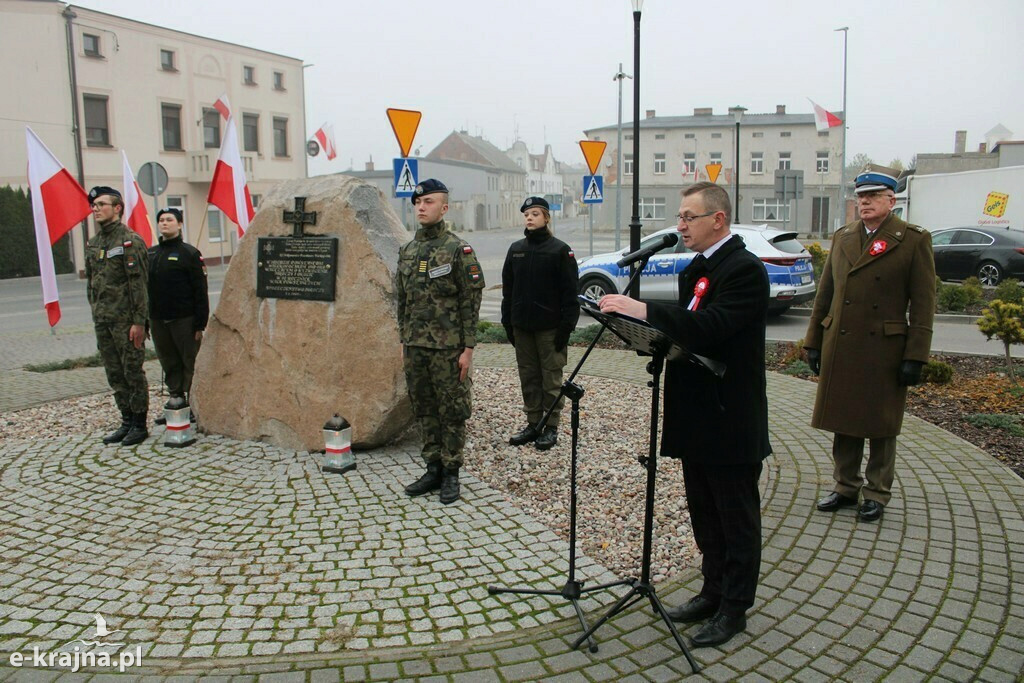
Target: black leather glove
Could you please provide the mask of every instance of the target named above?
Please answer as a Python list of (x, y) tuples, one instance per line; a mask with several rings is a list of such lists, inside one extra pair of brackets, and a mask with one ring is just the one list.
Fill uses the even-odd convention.
[(820, 350), (816, 349), (806, 348), (804, 350), (806, 354), (809, 367), (815, 376), (819, 376), (821, 368), (821, 355)]
[(505, 326), (504, 327), (509, 343), (514, 347), (515, 346), (515, 342), (513, 328), (511, 325)]
[(904, 360), (901, 364), (900, 369), (899, 384), (902, 386), (913, 386), (919, 384), (921, 379), (922, 370), (924, 363), (920, 361)]
[(555, 350), (560, 352), (566, 348), (570, 335), (570, 331), (558, 331), (554, 339)]

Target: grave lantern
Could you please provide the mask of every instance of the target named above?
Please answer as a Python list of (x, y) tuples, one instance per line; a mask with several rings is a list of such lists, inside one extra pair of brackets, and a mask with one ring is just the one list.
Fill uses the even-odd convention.
[(164, 415), (166, 422), (166, 428), (164, 445), (174, 447), (184, 447), (192, 444), (196, 441), (194, 429), (190, 420), (191, 411), (190, 407), (183, 397), (171, 397), (164, 407)]
[(325, 460), (322, 469), (326, 472), (342, 474), (356, 468), (356, 463), (351, 450), (351, 427), (346, 419), (336, 414), (324, 425), (323, 431), (325, 444)]

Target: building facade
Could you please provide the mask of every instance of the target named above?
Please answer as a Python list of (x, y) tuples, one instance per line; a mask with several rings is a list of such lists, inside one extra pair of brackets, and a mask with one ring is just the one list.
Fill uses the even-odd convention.
[(526, 193), (530, 196), (542, 196), (548, 201), (551, 208), (552, 217), (564, 217), (563, 176), (560, 173), (550, 145), (545, 145), (544, 150), (541, 154), (531, 154), (525, 142), (518, 140), (506, 152), (507, 156), (527, 173), (526, 182)]
[[(614, 226), (616, 209), (614, 184), (621, 171), (623, 188), (623, 225), (631, 218), (634, 169), (639, 173), (639, 212), (644, 234), (675, 224), (681, 187), (709, 178), (709, 165), (721, 165), (716, 182), (729, 190), (741, 223), (763, 224), (813, 235), (828, 235), (841, 224), (839, 211), (842, 170), (843, 126), (818, 133), (813, 114), (788, 114), (784, 105), (779, 105), (774, 113), (760, 114), (742, 113), (739, 129), (739, 201), (735, 197), (737, 134), (734, 109), (716, 115), (711, 108), (697, 108), (688, 116), (659, 116), (651, 109), (640, 123), (640, 159), (633, 160), (633, 123), (623, 123), (622, 169), (615, 168), (617, 126), (611, 125), (585, 130), (588, 139), (608, 142), (604, 158), (604, 202), (595, 208), (595, 225), (606, 229)], [(775, 171), (803, 171), (803, 198), (784, 201), (777, 199)]]
[[(239, 136), (239, 146), (254, 204), (279, 181), (306, 177), (303, 65), (301, 60), (160, 27), (51, 0), (0, 0), (0, 21), (5, 35), (0, 43), (0, 62), (9, 66), (0, 72), (0, 81), (6, 92), (20, 94), (0, 101), (0, 141), (6, 153), (0, 158), (0, 185), (26, 186), (25, 125), (30, 126), (86, 190), (98, 184), (122, 189), (122, 149), (126, 153), (136, 179), (145, 184), (139, 173), (142, 164), (155, 161), (167, 171), (167, 188), (156, 200), (146, 194), (145, 202), (155, 229), (155, 209), (174, 205), (185, 212), (185, 239), (199, 247), (209, 264), (229, 260), (237, 245), (236, 229), (220, 211), (205, 202), (227, 123), (213, 106), (221, 94), (227, 94)], [(80, 227), (72, 231), (75, 264), (81, 271), (84, 235)]]

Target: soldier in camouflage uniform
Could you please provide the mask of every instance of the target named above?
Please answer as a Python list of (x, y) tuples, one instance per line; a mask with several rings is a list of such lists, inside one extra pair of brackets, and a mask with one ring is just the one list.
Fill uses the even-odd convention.
[(142, 238), (121, 222), (124, 206), (120, 193), (111, 187), (94, 187), (88, 194), (98, 232), (89, 240), (86, 250), (87, 297), (91, 306), (98, 348), (122, 421), (120, 427), (102, 439), (104, 443), (138, 444), (147, 438), (148, 385), (143, 369), (148, 304), (147, 289), (147, 248)]
[(414, 239), (401, 248), (396, 283), (400, 336), (404, 346), (404, 368), (412, 406), (424, 437), (422, 456), (428, 469), (418, 480), (404, 489), (409, 496), (420, 496), (440, 488), (440, 501), (446, 505), (459, 499), (458, 473), (462, 463), (466, 421), (471, 415), (471, 364), (484, 282), (483, 273), (472, 247), (453, 233), (443, 218), (448, 209), (448, 188), (439, 181), (430, 178), (417, 185), (412, 196), (419, 226)]

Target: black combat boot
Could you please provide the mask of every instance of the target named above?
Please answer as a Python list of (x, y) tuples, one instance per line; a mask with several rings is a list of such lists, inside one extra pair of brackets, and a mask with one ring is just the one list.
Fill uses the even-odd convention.
[(147, 421), (147, 412), (136, 413), (132, 417), (132, 422), (129, 431), (124, 437), (121, 443), (125, 446), (131, 446), (142, 442), (150, 435), (146, 427)]
[(557, 428), (550, 426), (545, 428), (544, 432), (537, 438), (534, 445), (538, 450), (545, 451), (556, 445), (557, 441)]
[(445, 467), (441, 481), (439, 498), (441, 503), (446, 505), (460, 500), (459, 466)]
[(527, 425), (524, 429), (512, 435), (509, 440), (509, 444), (515, 446), (522, 446), (537, 439), (540, 433), (533, 425)]
[(118, 443), (122, 441), (129, 432), (132, 425), (132, 415), (129, 413), (122, 413), (122, 421), (120, 426), (113, 432), (103, 437), (102, 441), (106, 444)]
[(411, 484), (405, 487), (406, 494), (411, 497), (417, 497), (431, 492), (441, 487), (442, 479), (442, 466), (440, 462), (432, 462), (427, 464), (426, 472), (417, 480)]

